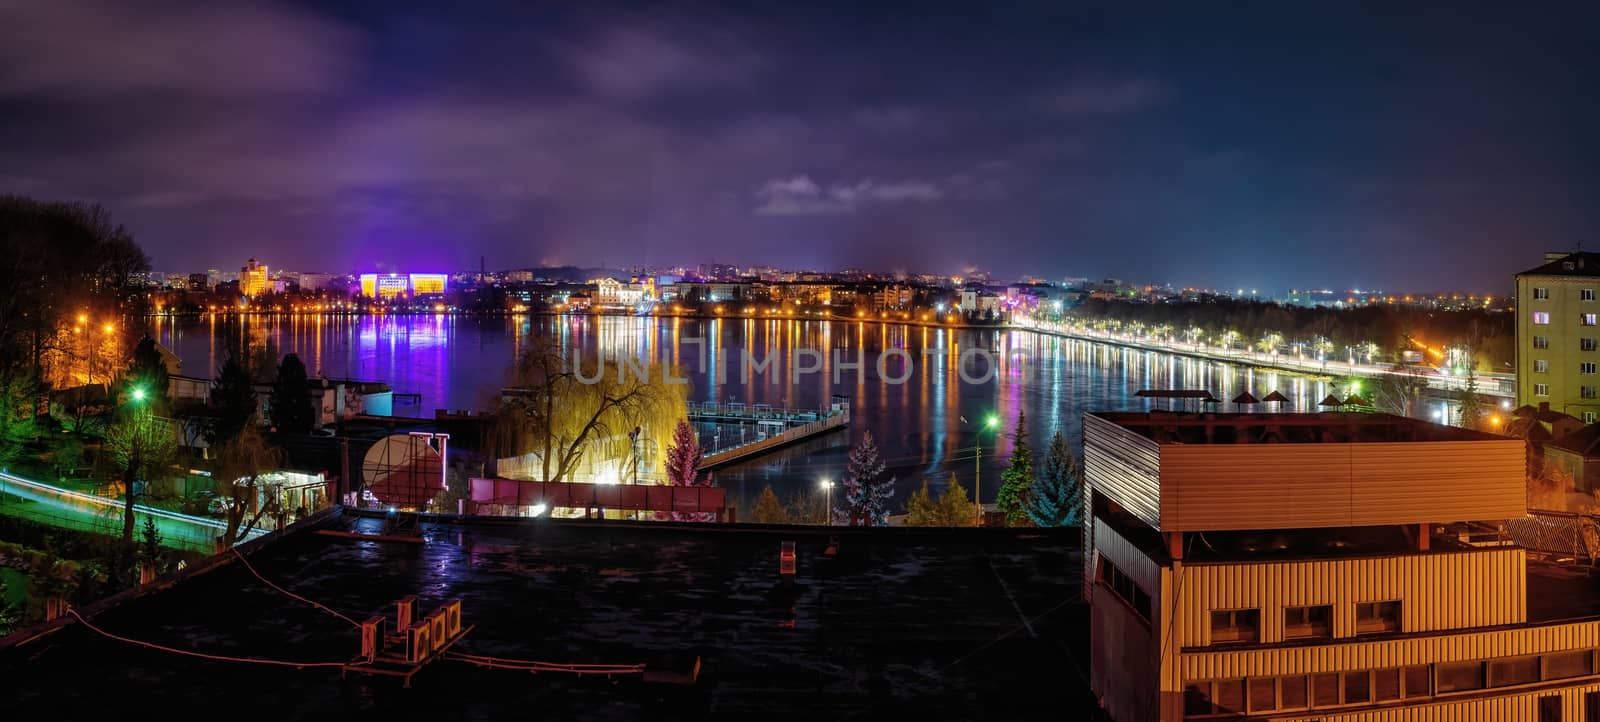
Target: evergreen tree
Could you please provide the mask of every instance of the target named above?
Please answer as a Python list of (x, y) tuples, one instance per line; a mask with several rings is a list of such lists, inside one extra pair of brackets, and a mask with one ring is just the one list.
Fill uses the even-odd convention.
[(927, 527), (942, 525), (939, 510), (932, 498), (928, 483), (925, 479), (920, 488), (912, 494), (908, 501), (907, 509), (906, 526)]
[(1469, 365), (1464, 386), (1459, 393), (1459, 399), (1460, 403), (1457, 422), (1458, 426), (1468, 429), (1478, 429), (1485, 415), (1485, 410), (1482, 397), (1479, 393), (1475, 370)]
[(1078, 462), (1063, 434), (1058, 431), (1053, 437), (1038, 480), (1024, 502), (1027, 515), (1034, 524), (1044, 527), (1071, 526), (1081, 524), (1083, 484)]
[(146, 334), (135, 347), (127, 374), (127, 389), (137, 388), (143, 390), (147, 404), (166, 400), (168, 392), (168, 370), (163, 357), (154, 339)]
[(1008, 468), (1001, 473), (1003, 483), (996, 498), (996, 510), (1004, 515), (1006, 526), (1020, 526), (1029, 524), (1028, 516), (1023, 508), (1023, 500), (1027, 497), (1035, 479), (1031, 451), (1026, 440), (1025, 413), (1019, 411), (1015, 431), (1012, 437), (1013, 447)]
[(305, 366), (296, 353), (285, 355), (278, 368), (269, 403), (270, 420), (278, 432), (288, 434), (306, 434), (313, 430), (316, 419), (316, 410), (309, 393), (309, 381)]
[(210, 393), (210, 401), (217, 414), (207, 433), (207, 442), (213, 446), (218, 446), (234, 438), (247, 426), (254, 423), (258, 408), (258, 403), (250, 376), (235, 356), (230, 356), (221, 368)]
[(969, 499), (966, 488), (957, 481), (956, 475), (952, 472), (945, 491), (939, 498), (934, 511), (939, 525), (953, 527), (972, 527), (978, 525), (978, 515), (980, 507)]
[(782, 524), (788, 522), (788, 514), (779, 501), (772, 488), (769, 484), (762, 491), (758, 498), (753, 510), (754, 522), (764, 524)]
[(153, 518), (147, 516), (141, 531), (141, 538), (137, 554), (137, 561), (143, 567), (154, 569), (158, 575), (163, 570), (165, 554), (161, 547), (162, 537)]
[(861, 444), (851, 450), (843, 484), (842, 507), (836, 509), (836, 516), (843, 525), (861, 522), (868, 526), (884, 526), (887, 521), (887, 503), (892, 494), (893, 478), (881, 479), (886, 464), (879, 458), (879, 451), (869, 430), (864, 435)]
[[(700, 464), (704, 456), (698, 445), (697, 435), (690, 424), (685, 420), (680, 420), (674, 429), (672, 441), (668, 447), (665, 463), (668, 485), (691, 487), (696, 486), (713, 486), (713, 480), (709, 473), (702, 478), (698, 476)], [(670, 512), (669, 518), (675, 521), (714, 521), (715, 515), (709, 512)]]

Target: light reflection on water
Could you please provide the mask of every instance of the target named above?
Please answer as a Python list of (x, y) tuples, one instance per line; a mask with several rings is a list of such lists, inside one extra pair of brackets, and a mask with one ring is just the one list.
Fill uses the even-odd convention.
[[(1018, 331), (950, 329), (873, 323), (764, 319), (709, 319), (537, 316), (490, 318), (416, 315), (248, 317), (234, 324), (208, 319), (156, 320), (151, 332), (182, 359), (186, 376), (214, 376), (234, 338), (245, 338), (253, 348), (270, 342), (279, 353), (298, 352), (313, 375), (388, 382), (398, 394), (421, 394), (420, 407), (395, 406), (397, 414), (431, 417), (436, 408), (482, 409), (491, 404), (514, 359), (534, 333), (553, 337), (585, 354), (635, 354), (669, 362), (691, 381), (691, 401), (763, 403), (796, 408), (824, 407), (833, 394), (848, 397), (853, 415), (849, 430), (715, 471), (718, 482), (738, 497), (753, 498), (768, 483), (782, 496), (844, 474), (849, 444), (871, 429), (899, 484), (900, 500), (928, 477), (937, 491), (952, 472), (970, 489), (976, 424), (991, 412), (1001, 414), (1000, 452), (1005, 455), (1017, 416), (1025, 411), (1030, 443), (1039, 450), (1058, 429), (1078, 443), (1080, 413), (1090, 410), (1146, 410), (1153, 403), (1133, 395), (1142, 388), (1202, 388), (1225, 400), (1247, 390), (1259, 399), (1275, 389), (1290, 397), (1292, 411), (1313, 411), (1330, 390), (1329, 380)], [(981, 476), (985, 500), (992, 500), (1000, 482), (994, 432), (984, 432)], [(963, 380), (957, 361), (981, 348), (996, 360), (995, 374), (976, 384)], [(743, 373), (746, 355), (773, 364), (761, 373)], [(889, 379), (910, 375), (895, 385), (880, 375), (877, 361), (886, 349), (901, 349), (884, 360)], [(973, 360), (968, 377), (985, 377), (983, 366)], [(1433, 415), (1443, 404), (1424, 401), (1424, 414)], [(815, 360), (817, 371), (793, 376)], [(805, 356), (805, 348), (821, 351), (815, 359)]]

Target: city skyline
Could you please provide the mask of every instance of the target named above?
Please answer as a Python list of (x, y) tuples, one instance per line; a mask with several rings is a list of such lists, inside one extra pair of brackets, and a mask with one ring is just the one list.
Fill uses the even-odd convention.
[[(472, 268), (483, 255), (505, 268), (744, 257), (783, 266), (950, 272), (975, 265), (1005, 277), (1095, 274), (1209, 287), (1371, 285), (1508, 293), (1504, 269), (1526, 267), (1546, 250), (1572, 250), (1596, 234), (1595, 170), (1579, 162), (1596, 101), (1580, 90), (1585, 7), (1555, 7), (1509, 15), (1491, 6), (1393, 10), (1254, 8), (1114, 14), (1093, 7), (1017, 4), (988, 9), (829, 6), (736, 8), (596, 5), (553, 9), (504, 4), (464, 14), (352, 1), (316, 9), (296, 3), (139, 8), (94, 1), (0, 10), (17, 39), (0, 52), (0, 102), (5, 105), (0, 193), (103, 203), (163, 267), (231, 268), (240, 247), (279, 248), (276, 266), (303, 268)], [(105, 52), (76, 52), (97, 37)]]

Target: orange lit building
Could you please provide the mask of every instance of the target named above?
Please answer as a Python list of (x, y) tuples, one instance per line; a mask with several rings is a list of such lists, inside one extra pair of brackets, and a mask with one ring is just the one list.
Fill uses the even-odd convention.
[(253, 298), (267, 293), (273, 290), (268, 278), (268, 267), (264, 264), (260, 264), (252, 257), (240, 270), (238, 283), (240, 292), (244, 297)]
[(1523, 441), (1382, 414), (1180, 414), (1176, 413), (1087, 413), (1084, 418), (1085, 538), (1084, 592), (1091, 605), (1091, 685), (1112, 718), (1120, 722), (1253, 719), (1303, 722), (1502, 721), (1600, 720), (1600, 610), (1591, 576), (1549, 562), (1508, 540), (1508, 523), (1526, 516)]
[(448, 283), (448, 275), (439, 273), (409, 273), (410, 291), (413, 296), (425, 295), (441, 295), (446, 292)]
[(359, 275), (360, 292), (362, 296), (382, 300), (430, 295), (442, 295), (448, 290), (448, 274), (416, 273), (409, 274), (389, 273), (383, 274), (369, 273)]

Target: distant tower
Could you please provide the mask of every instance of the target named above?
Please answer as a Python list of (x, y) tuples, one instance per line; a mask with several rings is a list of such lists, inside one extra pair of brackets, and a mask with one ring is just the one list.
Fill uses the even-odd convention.
[(480, 255), (480, 272), (477, 280), (480, 284), (484, 282), (486, 277), (486, 264), (484, 256)]

